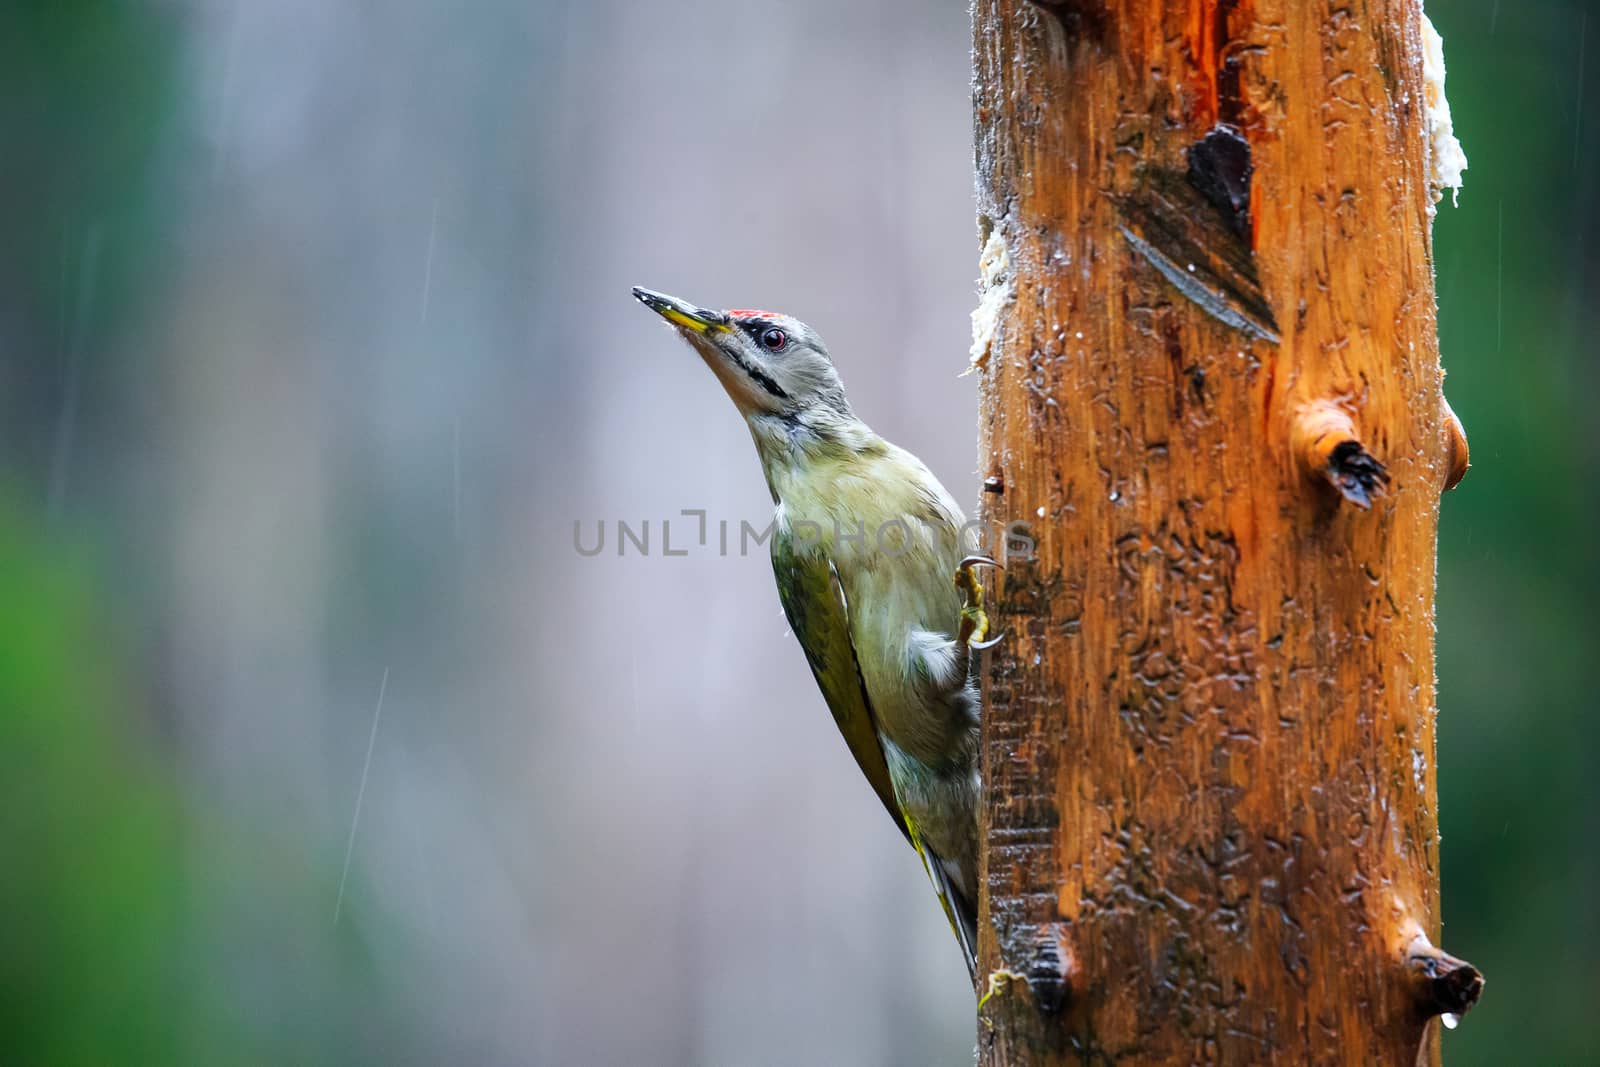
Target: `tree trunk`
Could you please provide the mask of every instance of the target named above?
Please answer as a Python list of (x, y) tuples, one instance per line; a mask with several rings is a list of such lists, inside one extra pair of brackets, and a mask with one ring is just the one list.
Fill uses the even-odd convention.
[(1483, 985), (1478, 972), (1432, 947), (1439, 943), (1433, 616), (1438, 495), (1465, 464), (1465, 442), (1442, 400), (1432, 273), (1420, 6), (1414, 1), (1156, 0), (1140, 3), (977, 1), (974, 9), (976, 149), (985, 295), (975, 321), (988, 521), (1027, 524), (1033, 559), (1009, 558), (997, 612), (1009, 635), (992, 653), (985, 684), (980, 1060), (986, 1064), (1259, 1062), (1399, 1064), (1437, 1059), (1436, 1015), (1466, 1011)]

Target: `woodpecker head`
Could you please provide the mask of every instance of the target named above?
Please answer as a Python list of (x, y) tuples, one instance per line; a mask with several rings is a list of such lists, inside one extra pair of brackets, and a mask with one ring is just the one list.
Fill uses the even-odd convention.
[(698, 351), (745, 417), (772, 416), (796, 419), (806, 415), (829, 415), (852, 418), (840, 379), (820, 338), (808, 326), (791, 317), (767, 311), (743, 309), (718, 311), (701, 308), (661, 293), (635, 286), (632, 295), (667, 320)]

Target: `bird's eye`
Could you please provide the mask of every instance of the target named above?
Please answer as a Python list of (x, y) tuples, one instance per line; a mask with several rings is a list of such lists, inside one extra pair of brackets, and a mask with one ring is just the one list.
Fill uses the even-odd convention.
[(767, 349), (774, 352), (782, 350), (787, 343), (787, 337), (783, 330), (775, 328), (769, 328), (761, 334), (760, 343)]

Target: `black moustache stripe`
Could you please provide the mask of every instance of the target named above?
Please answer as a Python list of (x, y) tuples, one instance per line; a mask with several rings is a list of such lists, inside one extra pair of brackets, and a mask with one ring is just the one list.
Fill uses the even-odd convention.
[(758, 369), (745, 361), (737, 352), (729, 351), (728, 355), (737, 365), (771, 395), (779, 399), (790, 400), (789, 396), (774, 380)]

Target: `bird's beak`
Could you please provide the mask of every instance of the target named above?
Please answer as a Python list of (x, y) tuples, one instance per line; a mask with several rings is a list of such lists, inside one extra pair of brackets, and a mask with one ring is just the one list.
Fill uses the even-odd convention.
[(634, 287), (631, 292), (642, 303), (676, 326), (700, 334), (704, 334), (714, 329), (726, 328), (729, 318), (722, 312), (697, 307), (674, 297), (640, 287)]

